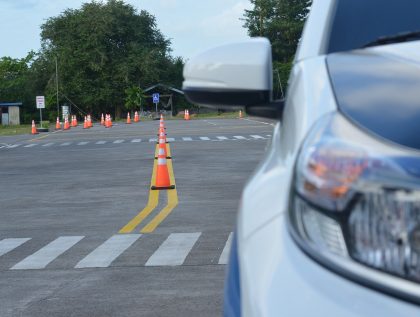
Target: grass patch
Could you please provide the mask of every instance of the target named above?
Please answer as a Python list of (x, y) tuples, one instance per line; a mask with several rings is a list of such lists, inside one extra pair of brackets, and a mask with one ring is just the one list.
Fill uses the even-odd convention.
[[(192, 114), (190, 115), (191, 119), (232, 119), (239, 118), (239, 111), (234, 111), (236, 112), (225, 112), (218, 114), (220, 113), (215, 112), (208, 113)], [(242, 114), (244, 118), (245, 116), (244, 112), (243, 111)]]
[(5, 126), (1, 125), (0, 128), (0, 136), (12, 135), (29, 134), (31, 131), (31, 125), (11, 125)]
[[(0, 125), (0, 136), (9, 136), (13, 135), (30, 134), (31, 132), (31, 124), (24, 124), (20, 125)], [(51, 127), (49, 122), (47, 121), (43, 121), (43, 126), (44, 128), (49, 127), (52, 132)], [(37, 128), (41, 127), (39, 126), (41, 125), (37, 124)]]

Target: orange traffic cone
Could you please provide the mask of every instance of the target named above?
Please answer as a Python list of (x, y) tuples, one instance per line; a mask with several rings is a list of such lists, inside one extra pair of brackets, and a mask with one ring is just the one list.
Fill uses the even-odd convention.
[(62, 129), (61, 128), (61, 124), (59, 120), (59, 117), (57, 117), (55, 129), (58, 130)]
[(134, 120), (134, 122), (139, 122), (139, 115), (137, 111), (135, 111)]
[(101, 115), (101, 125), (105, 126), (105, 122), (103, 112)]
[(242, 110), (239, 110), (239, 118), (242, 119), (243, 117)]
[[(165, 133), (161, 132), (159, 136), (159, 142), (158, 140), (159, 147), (159, 151), (162, 150), (164, 151), (164, 155), (167, 159), (171, 159), (171, 157), (169, 155), (168, 157), (166, 143), (167, 143)], [(159, 157), (155, 157), (156, 160)]]
[(190, 117), (189, 110), (187, 110), (187, 116), (186, 120), (190, 120)]
[(83, 129), (88, 129), (89, 128), (88, 125), (87, 120), (87, 116), (85, 116), (84, 119)]
[(68, 120), (68, 116), (65, 117), (64, 130), (69, 130), (70, 129), (70, 125)]
[(159, 148), (157, 163), (156, 178), (155, 185), (151, 187), (152, 190), (173, 189), (175, 188), (175, 185), (171, 185), (170, 183), (169, 170), (168, 172), (167, 161), (165, 151), (161, 148)]
[(78, 126), (77, 115), (74, 115), (74, 126), (77, 127)]
[(131, 121), (130, 114), (128, 111), (127, 115), (127, 119), (126, 124), (131, 124)]
[(187, 120), (187, 111), (188, 110), (184, 109), (184, 120)]
[(36, 135), (34, 134), (39, 134), (36, 128), (34, 120), (32, 120), (31, 134)]
[(110, 114), (109, 116), (109, 128), (113, 127), (112, 126), (112, 119)]

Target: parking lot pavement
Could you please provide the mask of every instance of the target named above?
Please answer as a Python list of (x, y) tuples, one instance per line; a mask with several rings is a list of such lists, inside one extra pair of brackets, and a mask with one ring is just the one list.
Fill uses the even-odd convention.
[[(221, 309), (224, 272), (240, 194), (246, 180), (261, 158), (272, 131), (272, 124), (245, 120), (220, 120), (166, 121), (178, 202), (171, 210), (168, 206), (170, 198), (167, 191), (161, 191), (156, 206), (142, 222), (127, 232), (120, 231), (147, 206), (154, 159), (158, 122), (142, 122), (130, 125), (120, 124), (108, 129), (98, 126), (88, 130), (79, 128), (42, 135), (0, 139), (0, 143), (9, 145), (0, 149), (0, 177), (3, 181), (0, 186), (0, 303), (0, 316), (155, 316), (220, 315)], [(141, 229), (166, 210), (166, 214), (152, 231), (146, 233)]]

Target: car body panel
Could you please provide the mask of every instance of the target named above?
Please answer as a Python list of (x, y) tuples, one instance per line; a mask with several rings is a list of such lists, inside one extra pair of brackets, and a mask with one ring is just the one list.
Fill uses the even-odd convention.
[(332, 92), (325, 64), (325, 57), (320, 57), (297, 63), (293, 69), (286, 106), (282, 123), (275, 127), (271, 143), (264, 160), (255, 171), (253, 176), (244, 189), (238, 221), (240, 239), (245, 239), (261, 226), (280, 214), (286, 212), (290, 185), (293, 172), (294, 162), (299, 149), (299, 145), (311, 127), (320, 117), (337, 109)]
[[(406, 49), (403, 55), (396, 56), (389, 51), (383, 54), (381, 48), (350, 51), (350, 52), (332, 54), (328, 56), (327, 63), (339, 109), (347, 117), (361, 127), (382, 138), (404, 146), (420, 150), (420, 123), (420, 63), (416, 61), (420, 46), (420, 41), (416, 41), (417, 45), (410, 45), (411, 53)], [(405, 44), (396, 44), (394, 51), (398, 53), (398, 47)]]
[(309, 15), (306, 21), (303, 32), (295, 57), (296, 62), (302, 61), (302, 60), (319, 56), (325, 54), (329, 32), (325, 32), (330, 28), (330, 18), (335, 8), (336, 0), (313, 0), (313, 4)]
[(242, 305), (242, 316), (257, 316), (261, 317), (276, 316), (309, 316), (313, 317), (338, 316), (342, 317), (379, 316), (383, 317), (400, 316), (406, 317), (417, 316), (419, 311), (418, 306), (393, 298), (350, 281), (330, 271), (311, 259), (298, 248), (288, 232), (286, 215), (279, 215), (253, 234), (240, 249), (240, 261)]

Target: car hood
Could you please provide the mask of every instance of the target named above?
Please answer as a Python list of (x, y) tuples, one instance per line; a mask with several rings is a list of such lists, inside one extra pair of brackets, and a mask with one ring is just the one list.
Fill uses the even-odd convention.
[(348, 52), (331, 54), (327, 58), (327, 64), (333, 89), (336, 97), (338, 107), (342, 113), (356, 124), (381, 137), (400, 145), (420, 150), (420, 53), (420, 41), (407, 43), (382, 46)]

